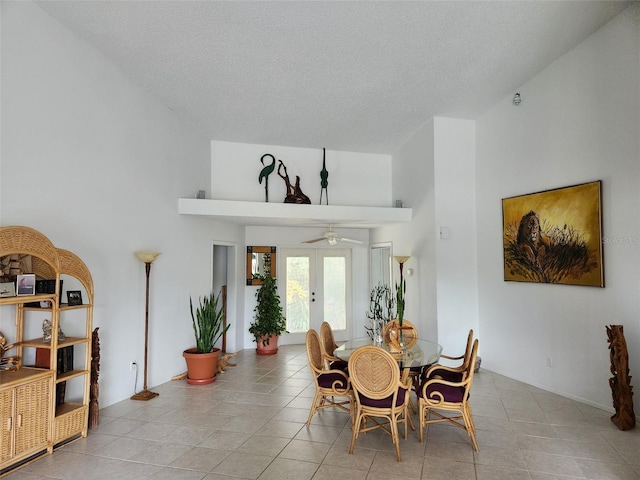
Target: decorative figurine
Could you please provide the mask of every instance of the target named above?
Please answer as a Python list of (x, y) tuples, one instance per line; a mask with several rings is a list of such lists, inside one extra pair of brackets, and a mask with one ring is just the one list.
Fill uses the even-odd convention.
[(320, 173), (321, 181), (321, 189), (320, 200), (319, 204), (322, 204), (322, 194), (324, 190), (326, 201), (327, 206), (328, 204), (328, 189), (327, 191), (328, 183), (328, 177), (329, 173), (326, 168), (326, 164), (325, 161), (326, 157), (325, 153), (325, 148), (323, 148), (323, 167)]
[(7, 345), (7, 340), (5, 336), (0, 331), (0, 370), (17, 370), (19, 366), (18, 357), (4, 357), (5, 353), (15, 347), (15, 344), (11, 344)]
[[(45, 319), (42, 324), (43, 336), (43, 342), (51, 342), (52, 336), (52, 327), (50, 319)], [(58, 341), (64, 341), (66, 338), (59, 325), (58, 332)]]
[(42, 326), (43, 334), (43, 341), (46, 342), (51, 342), (52, 336), (52, 328), (51, 323), (49, 319), (45, 319), (43, 322)]
[[(265, 180), (265, 202), (269, 202), (268, 195), (268, 176), (274, 171), (275, 167), (276, 160), (274, 156), (270, 154), (266, 154), (261, 157), (260, 161), (264, 167), (261, 171), (259, 175), (259, 182), (261, 185), (263, 177)], [(265, 157), (271, 157), (272, 163), (268, 165), (264, 166), (264, 161)]]
[[(289, 178), (286, 167), (280, 159), (277, 173), (285, 182), (287, 190), (287, 193), (284, 200), (284, 203), (306, 204), (311, 204), (310, 199), (301, 191), (300, 184), (300, 177), (296, 175), (296, 180), (295, 187), (292, 187)], [(284, 169), (284, 177), (280, 172), (281, 168)]]

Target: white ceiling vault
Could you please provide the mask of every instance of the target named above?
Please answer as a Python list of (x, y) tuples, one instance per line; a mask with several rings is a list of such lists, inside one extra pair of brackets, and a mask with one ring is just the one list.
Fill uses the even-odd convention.
[(392, 154), (433, 115), (473, 119), (571, 49), (628, 6), (630, 2), (616, 1), (156, 1), (54, 1), (37, 2), (44, 10), (101, 51), (127, 75), (214, 140), (386, 154)]

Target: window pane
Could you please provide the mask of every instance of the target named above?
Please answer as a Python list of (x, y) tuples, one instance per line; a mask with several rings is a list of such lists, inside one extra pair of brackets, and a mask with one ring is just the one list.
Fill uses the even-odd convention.
[(342, 330), (346, 329), (346, 262), (344, 257), (324, 257), (324, 320), (328, 322), (334, 330)]
[(310, 284), (309, 261), (309, 257), (287, 257), (286, 266), (286, 277), (287, 281), (286, 290), (286, 308), (287, 330), (291, 333), (302, 333), (307, 331), (310, 327), (309, 296)]

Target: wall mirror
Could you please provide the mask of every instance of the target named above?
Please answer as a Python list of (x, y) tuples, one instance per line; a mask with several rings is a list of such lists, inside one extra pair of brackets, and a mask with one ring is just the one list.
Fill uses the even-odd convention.
[(246, 280), (246, 285), (261, 285), (262, 281), (259, 278), (255, 278), (256, 275), (264, 275), (268, 273), (275, 278), (276, 276), (276, 246), (247, 246)]
[(370, 289), (371, 289), (380, 284), (391, 286), (392, 278), (391, 272), (392, 246), (392, 242), (384, 242), (382, 243), (371, 244), (370, 249)]

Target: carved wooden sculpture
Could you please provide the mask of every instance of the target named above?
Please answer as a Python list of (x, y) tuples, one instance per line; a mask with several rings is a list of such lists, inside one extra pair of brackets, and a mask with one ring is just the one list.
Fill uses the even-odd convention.
[(613, 401), (613, 405), (616, 412), (611, 418), (612, 422), (621, 430), (629, 430), (635, 427), (635, 416), (633, 406), (633, 398), (632, 387), (630, 383), (631, 377), (629, 374), (628, 361), (628, 353), (622, 325), (611, 325), (610, 327), (606, 327), (610, 351), (611, 367), (611, 372), (614, 376), (608, 380), (612, 391)]
[[(285, 166), (282, 160), (278, 160), (279, 163), (277, 172), (280, 177), (284, 180), (286, 185), (287, 191), (285, 198), (284, 203), (307, 204), (311, 204), (310, 199), (301, 191), (300, 184), (300, 177), (296, 175), (296, 182), (294, 187), (291, 185), (287, 171)], [(284, 171), (284, 175), (280, 174), (281, 167)]]
[(97, 428), (99, 425), (99, 402), (98, 404), (99, 388), (98, 380), (100, 365), (100, 346), (98, 333), (99, 327), (96, 327), (92, 333), (91, 360), (90, 385), (89, 421), (89, 428)]

